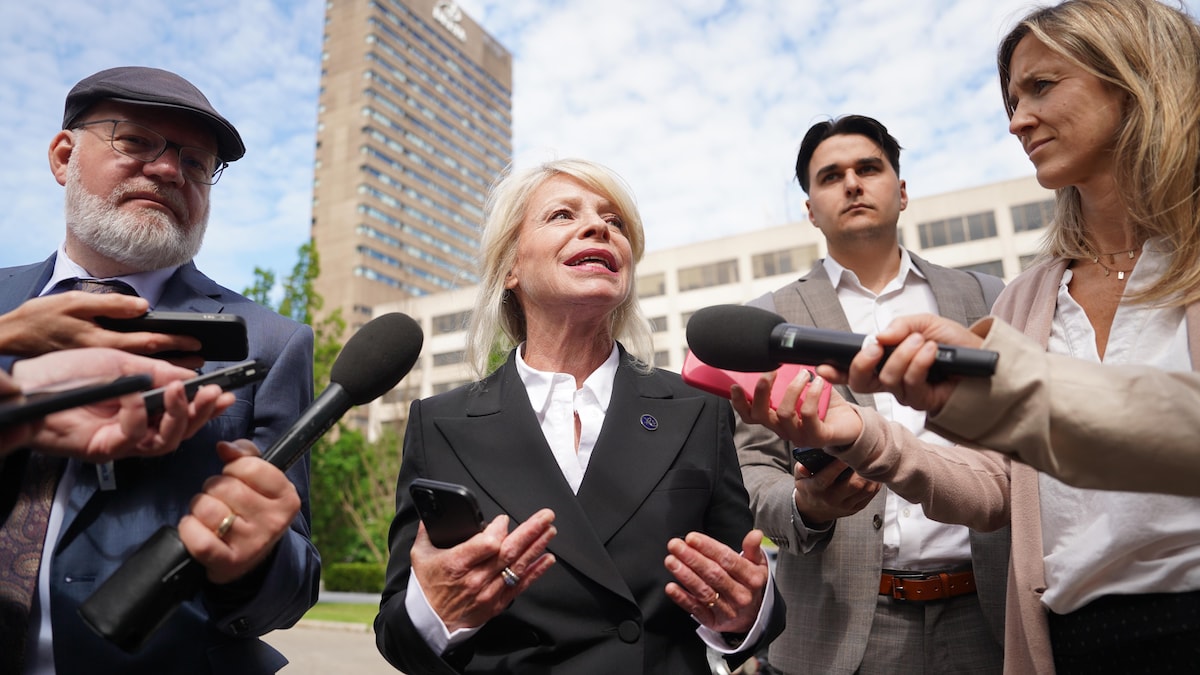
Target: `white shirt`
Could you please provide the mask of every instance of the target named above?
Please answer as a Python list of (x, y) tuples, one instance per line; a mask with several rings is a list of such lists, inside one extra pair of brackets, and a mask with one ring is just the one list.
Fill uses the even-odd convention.
[[(1104, 595), (1182, 592), (1200, 589), (1200, 498), (1141, 493), (1081, 489), (1072, 487), (1041, 473), (1039, 483), (1046, 589), (1041, 602), (1052, 611), (1061, 614), (1071, 612)], [(1102, 362), (1108, 364), (1141, 364), (1172, 371), (1192, 371), (1184, 307), (1153, 308), (1121, 300), (1114, 317)], [(1095, 333), (1083, 309), (1067, 291), (1073, 272), (1067, 269), (1061, 282), (1047, 351), (1099, 363)], [(1160, 278), (1169, 265), (1169, 254), (1160, 240), (1148, 241), (1126, 284), (1127, 295), (1148, 287)], [(1138, 471), (1138, 462), (1131, 460), (1129, 471)]]
[[(38, 586), (31, 608), (26, 646), (25, 675), (55, 675), (53, 651), (51, 617), (49, 612), (41, 612), (41, 607), (49, 607), (50, 565), (43, 564), (39, 566)], [(63, 522), (65, 505), (75, 482), (75, 474), (80, 461), (71, 458), (58, 484), (48, 520), (48, 526), (41, 561), (52, 561), (53, 552), (58, 540)], [(177, 267), (114, 278), (127, 283), (153, 307), (161, 297), (166, 283)], [(39, 295), (46, 295), (62, 281), (75, 278), (92, 279), (96, 278), (66, 255), (65, 245), (60, 245), (50, 279)]]
[[(959, 567), (971, 561), (969, 531), (965, 526), (940, 523), (927, 517), (921, 505), (908, 502), (885, 487), (885, 508), (883, 522), (883, 569), (933, 571)], [(938, 314), (938, 307), (931, 287), (904, 248), (899, 248), (900, 266), (897, 275), (877, 294), (862, 285), (856, 274), (830, 257), (824, 259), (823, 264), (852, 331), (869, 335), (877, 333), (899, 316), (921, 313)], [(900, 404), (891, 393), (859, 395), (872, 396), (876, 409), (886, 418), (902, 425), (927, 444), (950, 445), (948, 441), (925, 429), (925, 413)], [(793, 515), (803, 540), (814, 545), (818, 531), (805, 528), (796, 510)]]
[[(517, 348), (516, 359), (517, 371), (525, 387), (534, 412), (557, 462), (573, 492), (577, 493), (588, 464), (607, 411), (619, 362), (619, 350), (615, 343), (607, 360), (586, 378), (582, 386), (576, 389), (574, 377), (568, 374), (539, 371), (528, 366), (522, 356), (524, 344)], [(410, 574), (405, 600), (406, 609), (415, 628), (434, 652), (441, 654), (451, 647), (460, 644), (476, 633), (480, 627), (460, 629), (451, 634), (442, 620), (431, 608), (415, 575)], [(758, 618), (742, 643), (753, 643), (761, 637), (773, 607), (773, 577), (769, 576)], [(730, 647), (719, 633), (700, 624), (696, 632), (706, 644), (721, 653), (729, 654), (739, 651), (742, 647)], [(581, 421), (579, 445), (576, 453), (574, 420), (576, 413)]]

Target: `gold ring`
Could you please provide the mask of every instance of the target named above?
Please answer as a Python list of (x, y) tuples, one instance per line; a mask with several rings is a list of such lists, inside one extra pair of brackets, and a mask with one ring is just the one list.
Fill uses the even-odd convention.
[(216, 529), (215, 533), (219, 538), (223, 538), (229, 531), (232, 527), (237, 517), (236, 513), (231, 511), (221, 522)]
[(720, 593), (714, 589), (715, 597), (711, 601), (706, 604), (709, 609), (713, 608), (720, 598)]

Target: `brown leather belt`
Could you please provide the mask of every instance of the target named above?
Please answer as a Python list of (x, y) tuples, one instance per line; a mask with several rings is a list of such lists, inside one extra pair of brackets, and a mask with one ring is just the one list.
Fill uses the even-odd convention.
[(889, 595), (897, 600), (910, 601), (929, 601), (946, 599), (976, 592), (975, 579), (972, 570), (962, 572), (950, 573), (922, 574), (890, 573), (884, 572), (881, 576), (879, 591), (880, 595)]

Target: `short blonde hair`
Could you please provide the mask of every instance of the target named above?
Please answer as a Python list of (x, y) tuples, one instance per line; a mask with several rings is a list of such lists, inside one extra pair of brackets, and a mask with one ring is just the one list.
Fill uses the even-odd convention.
[[(1002, 93), (1009, 118), (1015, 113), (1008, 97), (1011, 59), (1019, 42), (1029, 35), (1124, 95), (1123, 123), (1114, 140), (1115, 179), (1120, 198), (1134, 224), (1138, 238), (1163, 237), (1173, 253), (1169, 268), (1158, 283), (1135, 297), (1146, 302), (1179, 305), (1200, 300), (1200, 30), (1191, 16), (1154, 0), (1070, 0), (1029, 13), (1000, 43), (997, 58)], [(1074, 259), (1090, 259), (1095, 249), (1084, 226), (1079, 192), (1074, 186), (1057, 189), (1055, 220), (1046, 236), (1044, 254)]]
[[(547, 180), (558, 175), (569, 176), (601, 195), (612, 203), (623, 220), (635, 263), (640, 261), (644, 252), (644, 229), (632, 192), (622, 179), (610, 169), (598, 163), (580, 159), (559, 159), (520, 171), (509, 171), (492, 189), (486, 206), (481, 245), (480, 285), (468, 327), (467, 360), (481, 379), (489, 371), (489, 358), (495, 349), (507, 350), (523, 341), (527, 334), (524, 313), (514, 294), (506, 292), (505, 283), (507, 274), (515, 265), (520, 230), (533, 192)], [(632, 279), (628, 295), (613, 312), (610, 323), (610, 337), (621, 342), (644, 365), (652, 362), (652, 344), (648, 323), (641, 311), (636, 294), (636, 279)]]

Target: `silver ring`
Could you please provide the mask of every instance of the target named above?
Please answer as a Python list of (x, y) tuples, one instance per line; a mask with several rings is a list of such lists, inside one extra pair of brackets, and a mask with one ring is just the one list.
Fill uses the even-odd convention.
[(514, 572), (507, 566), (502, 569), (500, 574), (505, 585), (509, 587), (514, 587), (521, 581), (520, 576)]
[(223, 538), (229, 531), (232, 527), (237, 517), (236, 513), (231, 511), (221, 522), (216, 529), (215, 533), (218, 538)]

